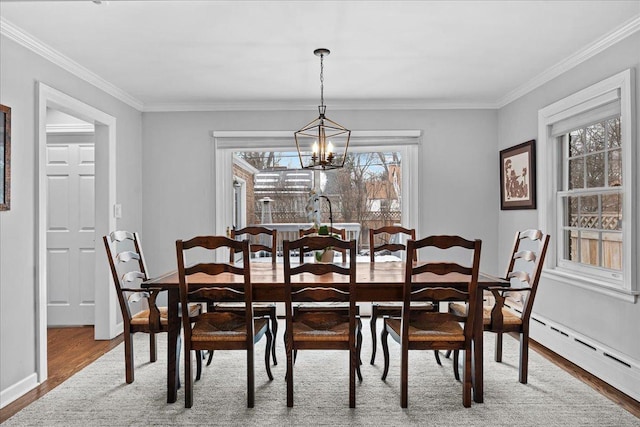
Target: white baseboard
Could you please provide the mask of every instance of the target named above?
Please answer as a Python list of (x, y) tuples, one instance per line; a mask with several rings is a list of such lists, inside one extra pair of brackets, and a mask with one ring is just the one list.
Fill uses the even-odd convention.
[(31, 390), (38, 386), (37, 375), (35, 372), (27, 377), (20, 381), (1, 391), (0, 392), (0, 409), (11, 403), (17, 399)]
[(619, 390), (633, 398), (640, 401), (640, 362), (609, 347), (562, 325), (557, 324), (534, 313), (531, 317), (530, 326), (530, 337), (534, 340)]

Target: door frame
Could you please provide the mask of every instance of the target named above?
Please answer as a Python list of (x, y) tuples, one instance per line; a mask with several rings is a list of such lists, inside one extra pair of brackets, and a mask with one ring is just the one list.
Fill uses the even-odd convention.
[[(36, 144), (37, 185), (36, 216), (36, 281), (37, 285), (36, 312), (36, 343), (37, 353), (36, 368), (39, 382), (46, 380), (48, 375), (47, 368), (47, 254), (46, 220), (48, 212), (46, 192), (46, 184), (47, 106), (94, 124), (95, 130), (95, 236), (101, 236), (116, 228), (116, 219), (112, 213), (116, 200), (116, 118), (39, 81), (36, 86), (37, 107), (36, 116)], [(95, 256), (95, 339), (111, 339), (117, 335), (116, 298), (107, 266), (102, 257)]]

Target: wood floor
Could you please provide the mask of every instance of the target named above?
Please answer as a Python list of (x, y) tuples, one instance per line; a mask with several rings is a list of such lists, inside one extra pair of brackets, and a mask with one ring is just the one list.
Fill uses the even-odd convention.
[(0, 423), (2, 423), (25, 407), (56, 387), (73, 375), (96, 360), (101, 356), (117, 346), (124, 340), (122, 334), (112, 340), (106, 341), (94, 341), (94, 329), (91, 325), (86, 327), (54, 328), (48, 328), (48, 379), (40, 385), (15, 401), (0, 410)]
[[(95, 341), (93, 327), (79, 327), (75, 328), (49, 328), (48, 333), (48, 359), (49, 377), (44, 383), (20, 398), (0, 410), (0, 424), (16, 413), (48, 392), (122, 342), (123, 336), (121, 335), (110, 341)], [(611, 400), (640, 419), (640, 403), (595, 377), (576, 365), (559, 356), (548, 349), (533, 341), (530, 341), (530, 348)]]

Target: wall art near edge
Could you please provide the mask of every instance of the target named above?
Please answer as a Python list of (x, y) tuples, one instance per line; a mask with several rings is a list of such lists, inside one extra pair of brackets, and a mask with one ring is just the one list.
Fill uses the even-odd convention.
[(10, 193), (11, 170), (10, 166), (11, 150), (11, 108), (0, 104), (0, 211), (10, 210)]
[(536, 209), (535, 146), (535, 140), (531, 140), (526, 142), (500, 151), (500, 184), (501, 210), (520, 209)]

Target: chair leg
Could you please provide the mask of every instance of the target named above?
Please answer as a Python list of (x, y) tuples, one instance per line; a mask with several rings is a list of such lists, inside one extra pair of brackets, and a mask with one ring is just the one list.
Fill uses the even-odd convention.
[(436, 361), (439, 366), (443, 366), (442, 365), (439, 355), (439, 351), (438, 350), (434, 350), (434, 354)]
[(471, 407), (472, 378), (472, 355), (469, 347), (463, 352), (465, 353), (464, 366), (463, 396), (463, 407)]
[(272, 307), (271, 310), (270, 314), (272, 326), (272, 334), (273, 336), (271, 352), (272, 352), (273, 364), (277, 366), (276, 349), (276, 340), (278, 328), (278, 321), (276, 311), (276, 307)]
[(294, 392), (293, 385), (293, 367), (294, 363), (293, 354), (292, 343), (285, 341), (286, 354), (287, 362), (287, 366), (285, 378), (287, 383), (287, 407), (293, 407), (294, 402), (293, 393)]
[(498, 362), (502, 362), (502, 349), (503, 337), (503, 333), (496, 333), (495, 348), (495, 361)]
[(208, 353), (208, 359), (206, 365), (207, 366), (208, 366), (212, 363), (213, 353), (214, 355), (214, 350), (209, 350)]
[(389, 362), (388, 337), (388, 331), (386, 330), (386, 326), (383, 326), (383, 329), (381, 333), (381, 341), (383, 350), (384, 360), (384, 368), (381, 380), (386, 380), (389, 368)]
[(202, 365), (202, 352), (201, 350), (197, 350), (195, 351), (196, 355), (196, 376), (195, 380), (198, 381), (201, 379)]
[(358, 327), (356, 339), (357, 339), (357, 344), (358, 350), (357, 354), (358, 358), (358, 367), (363, 364), (362, 363), (361, 356), (361, 351), (363, 339), (362, 332), (362, 323), (360, 319), (358, 317)]
[(154, 332), (150, 332), (150, 362), (153, 362), (152, 363), (157, 361), (157, 345), (156, 335)]
[(528, 378), (528, 346), (529, 338), (528, 333), (520, 333), (520, 352), (519, 375), (519, 381), (523, 384), (527, 384)]
[(126, 379), (126, 383), (130, 384), (134, 382), (134, 371), (133, 348), (133, 336), (130, 332), (125, 330), (124, 342), (125, 346), (125, 357)]
[(457, 381), (460, 381), (459, 368), (459, 350), (455, 350), (454, 352), (453, 363), (454, 376)]
[(447, 358), (447, 360), (450, 356), (452, 352), (452, 350), (447, 350), (445, 354), (445, 358)]
[(274, 337), (272, 336), (271, 332), (268, 328), (266, 334), (266, 338), (267, 344), (266, 342), (265, 357), (265, 364), (266, 370), (269, 380), (273, 380), (273, 376), (270, 367), (270, 353), (274, 346), (273, 342), (271, 341), (274, 341)]
[(356, 335), (356, 370), (357, 376), (359, 381), (362, 382), (362, 377), (360, 365), (362, 365), (361, 356), (361, 352), (362, 344), (363, 340), (361, 331), (362, 329), (362, 322), (358, 318), (358, 329)]
[(374, 304), (372, 304), (371, 315), (370, 325), (372, 340), (372, 354), (370, 363), (372, 366), (375, 362), (375, 359), (377, 347), (377, 336), (376, 325), (378, 314), (377, 306)]
[(352, 347), (349, 352), (349, 403), (350, 408), (356, 408), (356, 392), (355, 383), (356, 371), (361, 382), (362, 380), (360, 370), (360, 363), (357, 348), (355, 352)]
[(408, 343), (404, 342), (401, 342), (401, 367), (400, 371), (401, 381), (401, 408), (408, 408)]
[(254, 350), (246, 350), (247, 358), (247, 408), (254, 408), (255, 398), (255, 380), (254, 375), (255, 371), (254, 362)]
[(193, 405), (193, 379), (191, 365), (191, 350), (189, 344), (188, 346), (185, 339), (184, 357), (185, 365), (184, 373), (185, 371), (185, 408), (191, 408)]

